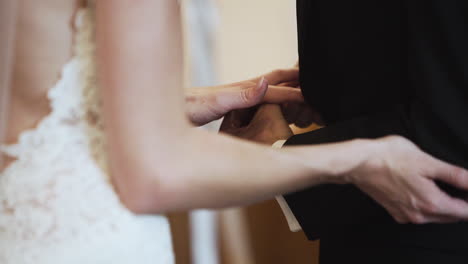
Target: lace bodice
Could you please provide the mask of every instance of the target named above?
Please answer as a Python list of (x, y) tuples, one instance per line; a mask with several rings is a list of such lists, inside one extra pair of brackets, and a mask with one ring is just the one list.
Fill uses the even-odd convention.
[(71, 142), (70, 137), (82, 137), (80, 143), (88, 146), (101, 166), (105, 170), (105, 152), (103, 148), (105, 144), (105, 138), (103, 134), (103, 125), (100, 113), (100, 99), (94, 60), (95, 47), (94, 42), (94, 26), (91, 22), (92, 10), (81, 10), (77, 15), (76, 22), (77, 34), (75, 35), (76, 41), (80, 45), (75, 45), (73, 58), (63, 67), (60, 80), (49, 90), (48, 95), (52, 109), (50, 114), (42, 120), (36, 128), (22, 133), (17, 144), (2, 147), (2, 151), (11, 156), (23, 160), (32, 155), (31, 150), (41, 148), (47, 149), (40, 158), (43, 159), (45, 154), (49, 156), (64, 146), (60, 143)]
[(140, 263), (173, 263), (173, 258), (168, 223), (163, 216), (138, 217), (129, 212), (120, 202), (108, 177), (105, 147), (106, 143), (101, 115), (101, 106), (94, 59), (95, 48), (94, 33), (94, 8), (80, 10), (77, 17), (74, 56), (64, 67), (60, 79), (48, 94), (51, 105), (51, 113), (41, 121), (37, 128), (22, 133), (17, 144), (2, 147), (2, 151), (17, 159), (0, 174), (0, 263), (5, 264), (66, 264), (81, 263), (98, 264), (111, 263), (115, 264)]

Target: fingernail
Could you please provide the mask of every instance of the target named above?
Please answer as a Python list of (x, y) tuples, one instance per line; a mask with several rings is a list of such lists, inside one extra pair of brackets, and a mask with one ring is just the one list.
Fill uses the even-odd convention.
[(262, 77), (259, 83), (259, 87), (262, 87), (264, 84), (265, 86), (265, 84), (267, 81), (265, 77)]

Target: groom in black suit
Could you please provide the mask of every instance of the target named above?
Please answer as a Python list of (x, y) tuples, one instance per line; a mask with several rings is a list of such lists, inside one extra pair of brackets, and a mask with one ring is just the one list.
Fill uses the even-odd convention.
[[(359, 138), (375, 138), (396, 134), (408, 138), (431, 155), (468, 169), (468, 65), (468, 0), (297, 0), (300, 70), (300, 85), (306, 101), (317, 111), (326, 126), (320, 130), (288, 138), (286, 145), (303, 145), (335, 142)], [(326, 185), (312, 188), (286, 196), (285, 200), (296, 220), (296, 227), (302, 228), (310, 240), (321, 239), (320, 264), (364, 263), (369, 264), (393, 263), (398, 264), (468, 264), (468, 223), (415, 225), (398, 223), (379, 205), (354, 186)], [(468, 199), (468, 194), (440, 183), (441, 188), (454, 197)]]
[[(357, 138), (374, 138), (392, 134), (402, 135), (410, 139), (431, 155), (468, 169), (468, 0), (297, 0), (300, 66), (300, 83), (305, 98), (320, 114), (327, 126), (317, 131), (292, 137), (285, 145), (298, 145), (334, 142)], [(400, 225), (382, 208), (355, 187), (330, 185), (311, 188), (285, 197), (288, 204), (308, 238), (312, 240), (321, 239), (320, 259), (322, 264), (361, 263), (401, 263), (468, 264), (468, 223), (460, 223), (437, 225)], [(446, 186), (440, 186), (453, 196), (467, 198), (467, 194)]]

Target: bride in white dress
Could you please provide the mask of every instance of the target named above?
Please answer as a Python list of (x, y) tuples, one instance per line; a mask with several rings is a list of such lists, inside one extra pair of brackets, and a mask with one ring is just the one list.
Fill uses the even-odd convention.
[[(193, 129), (185, 117), (181, 78), (181, 56), (178, 8), (175, 0), (96, 0), (87, 2), (74, 16), (73, 56), (62, 69), (60, 79), (47, 93), (50, 105), (50, 114), (34, 114), (34, 105), (22, 102), (21, 82), (13, 82), (12, 116), (9, 130), (18, 140), (2, 147), (2, 152), (12, 159), (0, 175), (0, 263), (5, 264), (130, 264), (174, 264), (168, 221), (162, 214), (169, 211), (197, 208), (217, 208), (250, 203), (320, 183), (355, 183), (384, 206), (401, 222), (410, 221), (416, 213), (438, 223), (437, 213), (421, 211), (413, 202), (426, 200), (432, 195), (441, 196), (433, 185), (433, 178), (447, 179), (446, 175), (461, 170), (431, 158), (404, 139), (393, 137), (373, 141), (359, 140), (332, 145), (276, 150), (224, 136)], [(22, 8), (52, 9), (57, 5), (76, 6), (65, 1), (25, 1)], [(466, 207), (451, 205), (450, 217), (467, 219)], [(37, 125), (24, 132), (19, 123), (28, 124), (28, 112), (33, 118), (41, 116)], [(42, 71), (36, 68), (24, 74), (29, 78)], [(200, 119), (200, 114), (193, 113), (192, 121)], [(19, 23), (19, 32), (29, 26)], [(54, 18), (48, 17), (45, 23), (54, 23)], [(15, 104), (18, 97), (23, 104)], [(207, 101), (205, 105), (220, 103)], [(378, 172), (382, 177), (371, 177)], [(434, 170), (421, 170), (428, 167)]]
[(105, 142), (103, 131), (94, 59), (95, 47), (94, 7), (80, 9), (75, 18), (76, 33), (72, 59), (63, 68), (60, 80), (48, 92), (52, 112), (42, 120), (35, 129), (26, 131), (22, 133), (17, 144), (5, 146), (2, 150), (9, 155), (18, 159), (7, 167), (0, 177), (0, 263), (49, 263), (116, 263), (173, 263), (169, 225), (164, 216), (137, 216), (133, 214), (122, 205), (112, 187), (109, 176), (104, 148)]

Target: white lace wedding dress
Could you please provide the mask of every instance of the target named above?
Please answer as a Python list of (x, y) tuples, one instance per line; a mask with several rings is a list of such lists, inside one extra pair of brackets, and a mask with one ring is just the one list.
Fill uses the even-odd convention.
[(77, 29), (74, 48), (74, 56), (64, 68), (60, 80), (49, 92), (52, 111), (34, 130), (23, 132), (17, 145), (2, 146), (2, 151), (18, 159), (0, 174), (0, 264), (169, 264), (174, 263), (169, 226), (166, 218), (162, 216), (136, 216), (126, 209), (120, 202), (110, 182), (106, 166), (105, 140), (101, 119), (99, 93), (96, 80), (94, 56), (95, 47), (94, 34), (94, 11), (92, 6), (80, 11), (77, 17)]

